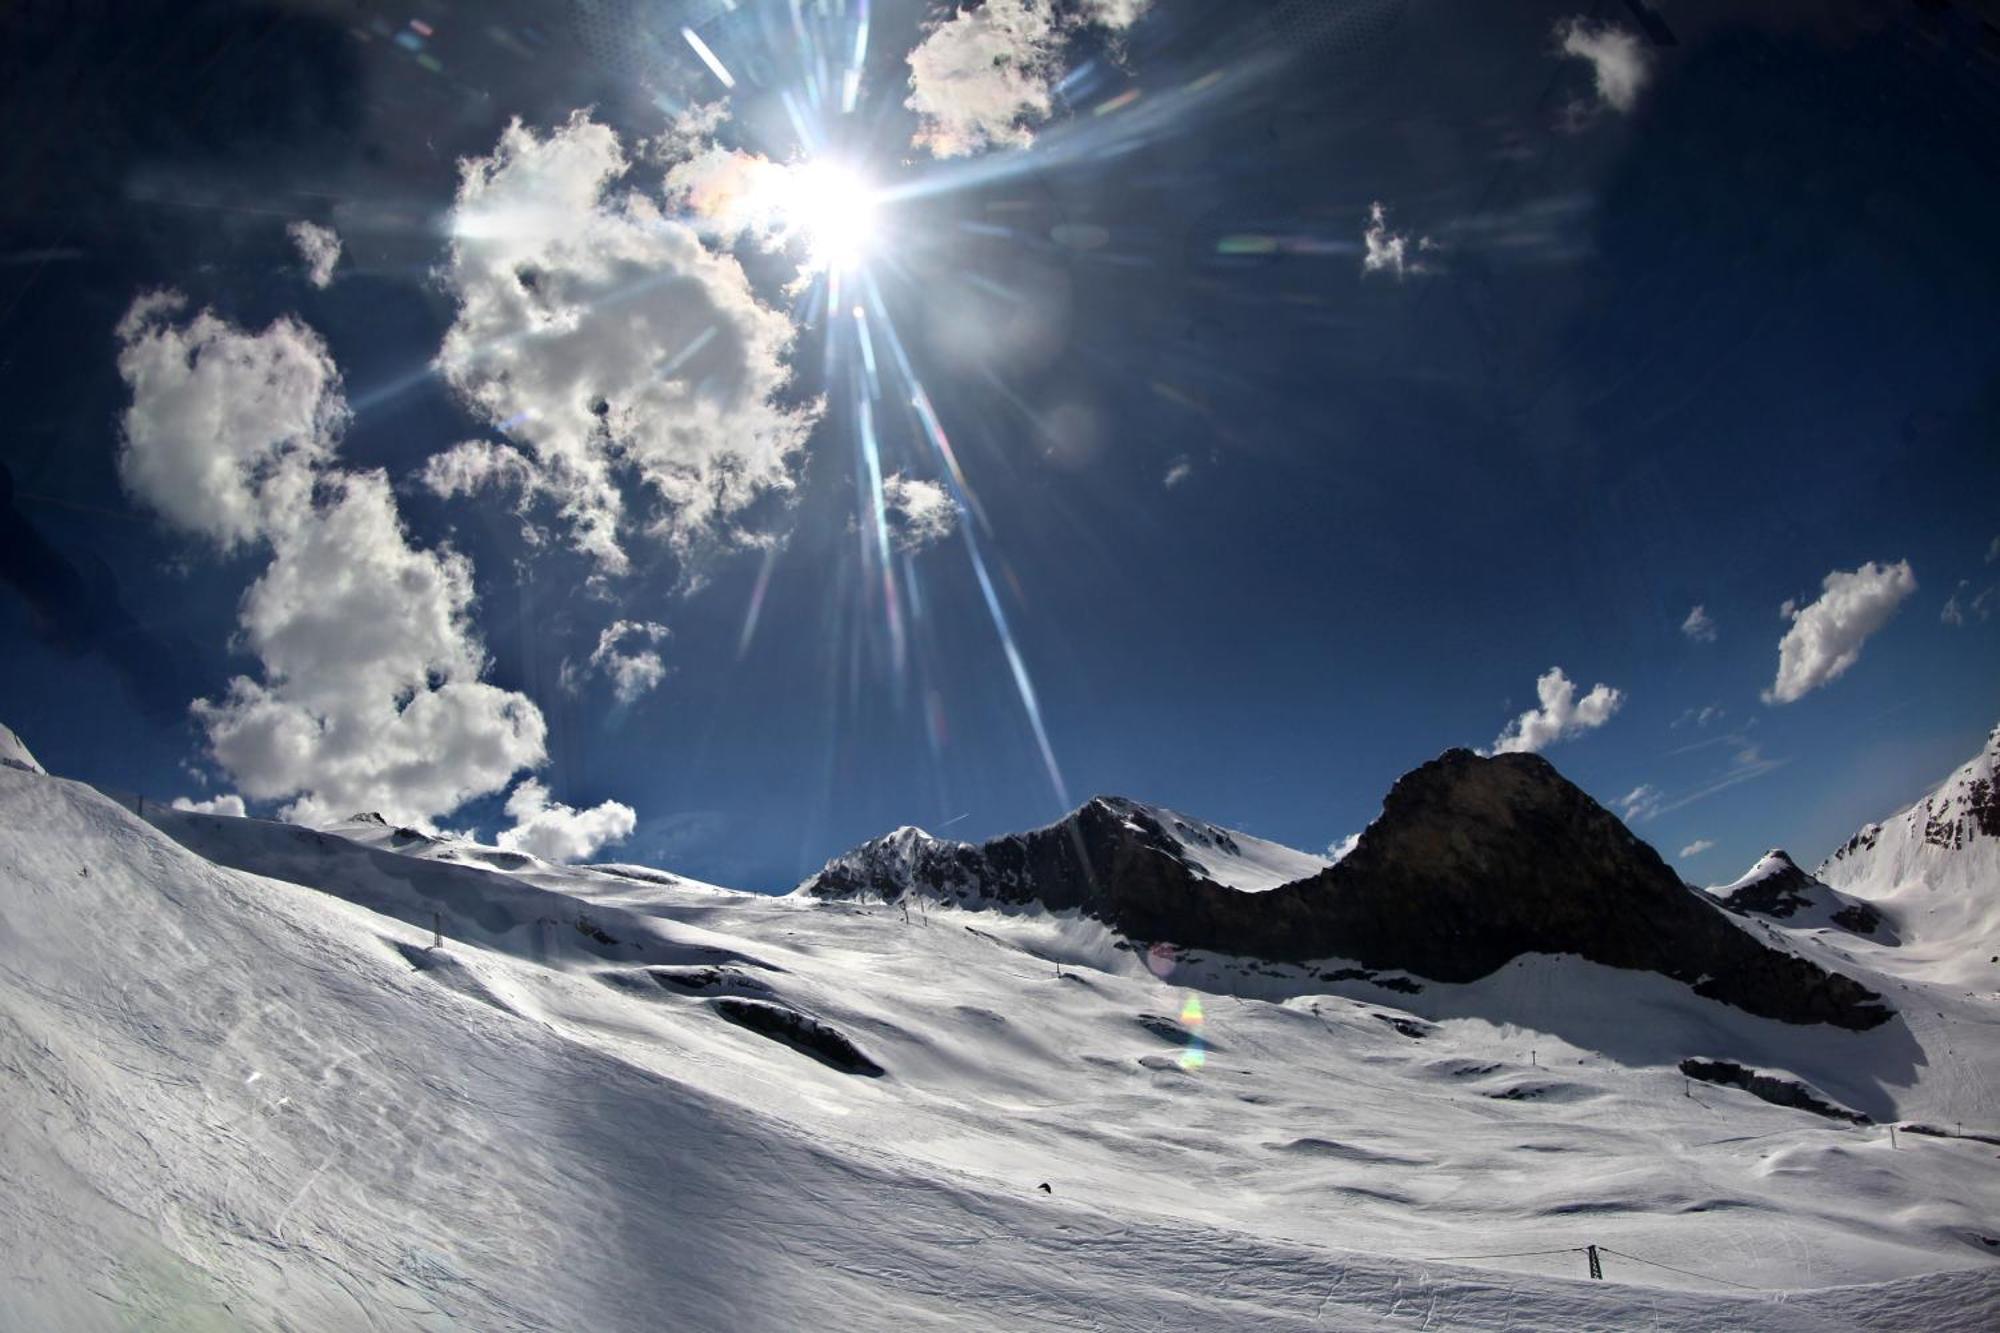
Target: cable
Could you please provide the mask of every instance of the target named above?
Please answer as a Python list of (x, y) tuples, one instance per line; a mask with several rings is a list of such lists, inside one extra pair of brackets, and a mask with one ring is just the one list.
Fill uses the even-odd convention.
[(1414, 1262), (1438, 1262), (1454, 1260), (1491, 1259), (1514, 1257), (1526, 1257), (1578, 1253), (1583, 1252), (1584, 1247), (1567, 1247), (1559, 1249), (1491, 1254), (1445, 1256), (1433, 1256), (1419, 1259)]
[(1682, 1275), (1752, 1291), (1765, 1291), (1770, 1290), (1663, 1264), (1619, 1251), (1601, 1245), (1597, 1247), (1600, 1253), (1613, 1255)]

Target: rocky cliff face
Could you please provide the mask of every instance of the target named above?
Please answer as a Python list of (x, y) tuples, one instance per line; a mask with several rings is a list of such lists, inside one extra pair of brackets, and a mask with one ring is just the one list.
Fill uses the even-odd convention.
[(1906, 962), (1925, 959), (1924, 977), (1939, 983), (1991, 989), (2000, 966), (2000, 727), (1994, 728), (1980, 753), (1965, 763), (1929, 795), (1881, 823), (1867, 825), (1816, 869), (1817, 877), (1851, 899), (1866, 902), (1894, 926), (1905, 947)]
[(1146, 806), (1100, 797), (1052, 826), (974, 846), (903, 830), (833, 861), (801, 889), (820, 896), (924, 894), (967, 902), (1038, 903), (1052, 909), (1080, 909), (1134, 939), (1285, 962), (1344, 957), (1375, 969), (1401, 969), (1448, 983), (1476, 980), (1525, 952), (1572, 953), (1610, 966), (1651, 970), (1682, 981), (1701, 994), (1780, 1020), (1868, 1028), (1888, 1019), (1890, 1010), (1860, 984), (1760, 941), (1700, 892), (1690, 888), (1618, 820), (1536, 755), (1482, 756), (1456, 749), (1402, 777), (1387, 796), (1382, 813), (1345, 858), (1315, 874), (1258, 894), (1219, 885)]

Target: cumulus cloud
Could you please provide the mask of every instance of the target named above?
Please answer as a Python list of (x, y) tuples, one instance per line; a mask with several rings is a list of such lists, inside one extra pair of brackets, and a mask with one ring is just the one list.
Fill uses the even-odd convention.
[(1625, 700), (1622, 692), (1599, 682), (1579, 700), (1574, 685), (1559, 667), (1552, 667), (1537, 679), (1538, 708), (1524, 712), (1506, 727), (1492, 745), (1494, 753), (1537, 752), (1550, 745), (1602, 726), (1619, 710)]
[(285, 817), (304, 823), (329, 823), (360, 809), (376, 809), (397, 822), (425, 824), (474, 797), (500, 789), (518, 771), (543, 761), (546, 724), (528, 697), (484, 682), (487, 657), (471, 622), (472, 567), (460, 553), (412, 546), (382, 472), (281, 475), (285, 506), (269, 533), (271, 563), (244, 596), (239, 619), (241, 641), (262, 664), (262, 678), (235, 677), (223, 698), (194, 704), (214, 756), (253, 800), (291, 799)]
[(171, 802), (171, 808), (180, 811), (195, 813), (239, 817), (245, 817), (247, 813), (246, 805), (241, 796), (231, 793), (199, 801), (184, 797), (176, 797)]
[(634, 809), (612, 799), (586, 810), (553, 802), (547, 789), (538, 779), (526, 778), (508, 795), (504, 809), (515, 824), (498, 835), (497, 844), (503, 849), (563, 863), (589, 859), (603, 847), (629, 838), (637, 824)]
[(1342, 860), (1352, 852), (1358, 844), (1361, 834), (1357, 831), (1333, 842), (1326, 848), (1326, 857), (1334, 863)]
[(348, 416), (336, 368), (324, 343), (312, 330), (286, 316), (255, 335), (234, 327), (205, 310), (182, 324), (174, 320), (186, 302), (178, 293), (163, 291), (139, 296), (117, 327), (118, 368), (134, 397), (123, 418), (117, 470), (125, 489), (178, 529), (206, 538), (226, 551), (260, 536), (269, 521), (263, 497), (265, 481), (284, 466), (308, 466), (325, 458)]
[(1864, 642), (1886, 624), (1903, 601), (1916, 591), (1917, 584), (1907, 560), (1888, 565), (1868, 562), (1852, 572), (1834, 571), (1824, 577), (1821, 597), (1802, 608), (1787, 600), (1780, 612), (1792, 624), (1779, 643), (1780, 660), (1774, 684), (1761, 695), (1766, 704), (1791, 703), (1842, 675), (1859, 659)]
[(1686, 859), (1694, 857), (1711, 850), (1715, 844), (1710, 840), (1703, 838), (1698, 838), (1693, 842), (1683, 847), (1678, 854), (1681, 859)]
[(309, 221), (299, 220), (289, 225), (288, 234), (306, 267), (308, 279), (314, 287), (324, 289), (332, 283), (334, 269), (342, 253), (342, 244), (337, 234), (331, 229)]
[[(459, 305), (435, 364), (467, 406), (499, 430), (533, 463), (538, 493), (551, 497), (575, 547), (590, 556), (602, 574), (622, 574), (630, 565), (622, 543), (625, 478), (638, 482), (654, 501), (648, 530), (684, 554), (697, 544), (738, 540), (728, 521), (758, 499), (792, 489), (794, 461), (820, 409), (780, 404), (794, 328), (787, 314), (760, 304), (736, 258), (704, 244), (702, 231), (645, 189), (623, 184), (632, 166), (616, 133), (580, 112), (545, 136), (512, 122), (490, 156), (465, 161), (450, 222), (453, 240), (442, 274)], [(658, 151), (688, 157), (708, 147), (669, 135)]]
[[(377, 809), (400, 823), (425, 824), (476, 796), (501, 790), (517, 771), (543, 762), (546, 724), (532, 700), (482, 681), (488, 660), (471, 620), (472, 569), (462, 554), (412, 546), (384, 473), (344, 471), (330, 463), (347, 411), (323, 346), (304, 326), (282, 319), (260, 334), (245, 334), (205, 311), (178, 325), (169, 319), (179, 301), (153, 293), (139, 297), (120, 326), (120, 368), (134, 397), (125, 421), (120, 473), (131, 492), (172, 524), (227, 546), (255, 540), (269, 548), (269, 562), (240, 602), (238, 644), (259, 659), (260, 673), (232, 678), (225, 695), (191, 705), (215, 759), (251, 800), (289, 801), (283, 816), (304, 823), (330, 822), (359, 809)], [(206, 498), (190, 492), (196, 478), (206, 487)]]
[(1714, 642), (1718, 636), (1717, 628), (1712, 618), (1707, 614), (1703, 605), (1696, 604), (1681, 624), (1681, 632), (1690, 639), (1699, 642)]
[(945, 487), (939, 482), (895, 473), (884, 478), (882, 486), (883, 504), (895, 545), (902, 550), (917, 551), (944, 539), (957, 529), (958, 509)]
[(1389, 228), (1385, 205), (1378, 201), (1371, 204), (1368, 223), (1363, 234), (1364, 248), (1362, 267), (1364, 273), (1388, 272), (1400, 279), (1409, 274), (1422, 274), (1430, 271), (1418, 256), (1435, 247), (1429, 237), (1421, 237), (1413, 241), (1408, 234), (1394, 232)]
[(953, 5), (927, 25), (923, 40), (908, 55), (910, 95), (904, 104), (921, 118), (913, 144), (939, 158), (966, 156), (993, 148), (1024, 147), (1033, 142), (1034, 128), (1053, 111), (1053, 87), (1064, 42), (1079, 28), (1093, 25), (1116, 33), (1128, 28), (1150, 8), (1151, 0), (1083, 0), (1066, 14), (1058, 14), (1049, 0), (987, 0), (973, 8)]
[[(604, 629), (589, 662), (612, 681), (615, 696), (620, 703), (630, 704), (658, 686), (666, 674), (666, 667), (654, 647), (665, 639), (669, 632), (662, 623), (620, 620)], [(636, 649), (624, 647), (629, 640), (637, 643)]]
[(1594, 23), (1580, 15), (1560, 21), (1554, 30), (1562, 55), (1587, 60), (1593, 69), (1596, 93), (1601, 104), (1621, 113), (1631, 111), (1650, 76), (1648, 53), (1637, 34), (1618, 25)]
[(1663, 792), (1650, 784), (1641, 784), (1616, 802), (1624, 819), (1628, 822), (1649, 820), (1659, 812), (1664, 800)]
[(955, 10), (933, 23), (908, 58), (910, 95), (904, 104), (921, 118), (913, 143), (940, 158), (967, 155), (995, 147), (1024, 147), (1034, 140), (1031, 124), (1046, 119), (1052, 108), (1052, 80), (1060, 30), (1046, 0), (988, 0), (974, 9)]

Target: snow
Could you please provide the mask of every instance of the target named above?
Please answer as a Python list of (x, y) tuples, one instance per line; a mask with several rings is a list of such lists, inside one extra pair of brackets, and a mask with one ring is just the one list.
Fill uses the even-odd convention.
[(1880, 961), (1885, 970), (1954, 988), (2000, 987), (2000, 864), (2000, 799), (1996, 799), (1996, 781), (2000, 781), (2000, 727), (1995, 728), (1981, 753), (1956, 770), (1933, 794), (1878, 825), (1870, 825), (1818, 867), (1817, 876), (1838, 890), (1873, 904), (1896, 926), (1904, 945)]
[[(1034, 911), (999, 913), (750, 895), (621, 867), (493, 866), (477, 844), (358, 824), (335, 833), (145, 806), (147, 821), (84, 785), (0, 769), (0, 1328), (152, 1326), (529, 1329), (1005, 1327), (1990, 1329), (2000, 1317), (2000, 1274), (1988, 1245), (2000, 1168), (1989, 1145), (1846, 1126), (1680, 1077), (1680, 1057), (1723, 1058), (1799, 1079), (1868, 1114), (1993, 1130), (1996, 1000), (1907, 983), (1903, 1019), (1867, 1033), (1781, 1025), (1701, 1000), (1678, 983), (1565, 958), (1529, 956), (1472, 986), (1428, 985), (1414, 996), (1243, 959), (1139, 957), (1094, 921)], [(887, 1072), (846, 1074), (718, 1013), (724, 993), (781, 1005), (841, 1033)], [(1584, 1281), (1584, 1243), (1607, 1245), (1605, 1282)]]
[(1723, 885), (1708, 886), (1704, 891), (1726, 905), (1736, 895), (1775, 878), (1784, 877), (1792, 882), (1772, 887), (1780, 890), (1778, 911), (1750, 909), (1753, 914), (1790, 930), (1843, 930), (1892, 944), (1899, 942), (1893, 928), (1876, 914), (1872, 930), (1862, 928), (1870, 924), (1868, 909), (1852, 896), (1842, 893), (1800, 869), (1785, 851), (1776, 848), (1759, 859), (1742, 877)]
[(1233, 830), (1225, 829), (1162, 807), (1131, 802), (1121, 803), (1151, 817), (1184, 851), (1187, 860), (1216, 883), (1245, 892), (1264, 892), (1317, 874), (1332, 864), (1331, 860)]
[(32, 773), (45, 773), (44, 769), (17, 735), (5, 725), (0, 725), (0, 765)]

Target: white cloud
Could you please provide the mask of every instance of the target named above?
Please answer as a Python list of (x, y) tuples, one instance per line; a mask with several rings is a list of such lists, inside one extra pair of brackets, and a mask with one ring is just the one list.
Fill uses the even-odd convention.
[(910, 95), (904, 104), (921, 118), (913, 144), (939, 158), (970, 155), (992, 148), (1025, 147), (1034, 141), (1034, 127), (1049, 116), (1054, 105), (1053, 87), (1064, 42), (1078, 29), (1092, 25), (1117, 33), (1129, 28), (1150, 8), (1151, 0), (1082, 0), (1066, 13), (1058, 13), (1049, 0), (986, 0), (974, 8), (951, 4), (927, 25), (923, 39), (908, 55)]
[(1494, 753), (1537, 752), (1550, 745), (1602, 726), (1622, 705), (1625, 697), (1620, 690), (1598, 683), (1581, 700), (1575, 699), (1575, 686), (1559, 667), (1552, 667), (1536, 680), (1540, 707), (1523, 713), (1505, 728), (1492, 744)]
[(1698, 838), (1693, 842), (1683, 847), (1678, 854), (1681, 859), (1691, 858), (1711, 850), (1715, 845), (1713, 841), (1703, 838)]
[(901, 550), (917, 551), (944, 539), (956, 531), (958, 509), (945, 487), (939, 482), (894, 473), (883, 479), (882, 488), (884, 505), (896, 546)]
[(1907, 560), (1886, 566), (1867, 562), (1853, 572), (1833, 571), (1824, 577), (1822, 596), (1802, 609), (1788, 600), (1780, 611), (1792, 624), (1779, 643), (1780, 661), (1774, 685), (1761, 695), (1766, 704), (1793, 702), (1844, 674), (1858, 659), (1865, 641), (1887, 623), (1903, 600), (1915, 592), (1917, 584)]
[(205, 310), (183, 324), (173, 321), (186, 302), (178, 293), (161, 291), (138, 297), (117, 327), (119, 371), (134, 395), (123, 419), (117, 470), (127, 491), (178, 528), (207, 538), (226, 550), (256, 538), (267, 526), (262, 497), (263, 481), (283, 466), (311, 464), (328, 456), (348, 414), (339, 392), (339, 374), (324, 344), (312, 330), (285, 316), (259, 334), (245, 333)]
[(541, 491), (545, 484), (542, 473), (532, 460), (510, 445), (483, 440), (467, 440), (429, 457), (419, 478), (424, 485), (442, 499), (473, 495), (483, 490), (513, 491), (525, 503)]
[(1408, 234), (1392, 232), (1387, 223), (1386, 207), (1378, 201), (1371, 204), (1368, 224), (1364, 231), (1363, 273), (1392, 272), (1399, 280), (1408, 274), (1424, 274), (1431, 270), (1416, 255), (1433, 248), (1433, 242), (1427, 237), (1418, 238), (1413, 244)]
[[(285, 818), (324, 823), (363, 809), (377, 809), (400, 823), (426, 824), (473, 797), (501, 790), (517, 771), (543, 762), (546, 724), (528, 697), (481, 681), (488, 661), (470, 618), (473, 595), (471, 563), (450, 549), (424, 550), (411, 546), (385, 474), (333, 468), (334, 433), (347, 416), (332, 366), (316, 337), (292, 320), (279, 320), (260, 335), (245, 334), (205, 311), (178, 327), (167, 319), (179, 302), (152, 293), (138, 298), (120, 327), (120, 369), (133, 393), (120, 472), (135, 495), (177, 526), (229, 545), (256, 539), (269, 545), (269, 564), (241, 600), (238, 643), (259, 659), (259, 677), (237, 676), (220, 700), (197, 700), (191, 710), (207, 732), (211, 754), (251, 800), (288, 800)], [(189, 493), (195, 478), (207, 487), (207, 502)]]
[(930, 26), (920, 44), (908, 54), (910, 96), (904, 104), (921, 118), (913, 143), (939, 158), (968, 155), (993, 147), (1024, 147), (1034, 140), (1030, 124), (1045, 119), (1052, 109), (1051, 79), (1061, 33), (1046, 0), (988, 0), (976, 8), (954, 11)]
[[(632, 703), (659, 685), (666, 675), (666, 669), (658, 652), (652, 648), (669, 636), (666, 626), (653, 622), (639, 622), (620, 619), (603, 630), (589, 661), (612, 681), (615, 696), (622, 705)], [(640, 641), (638, 649), (629, 651), (620, 646), (628, 639)]]
[(1990, 564), (2000, 562), (2000, 536), (1996, 536), (1992, 541), (1985, 556), (1985, 562)]
[(1351, 853), (1358, 844), (1361, 834), (1357, 831), (1333, 842), (1326, 848), (1326, 856), (1332, 861), (1337, 863)]
[(612, 799), (589, 809), (579, 809), (551, 801), (547, 788), (535, 778), (524, 779), (507, 798), (504, 809), (515, 825), (499, 834), (498, 847), (556, 862), (574, 862), (592, 857), (601, 847), (627, 839), (637, 825), (634, 809)]
[(329, 228), (304, 220), (291, 223), (287, 233), (307, 267), (308, 279), (314, 287), (323, 289), (329, 286), (342, 251), (342, 244), (337, 234)]
[(1084, 20), (1115, 31), (1131, 27), (1151, 6), (1153, 0), (1082, 0), (1080, 8)]
[(204, 814), (243, 817), (247, 815), (247, 808), (241, 796), (232, 793), (221, 795), (211, 799), (196, 801), (186, 797), (175, 797), (171, 803), (171, 808), (180, 811)]
[(1631, 111), (1650, 76), (1647, 51), (1637, 34), (1618, 25), (1594, 23), (1584, 17), (1576, 16), (1558, 22), (1554, 31), (1563, 55), (1587, 60), (1592, 65), (1597, 96), (1602, 104), (1622, 113)]
[(1724, 710), (1714, 704), (1697, 708), (1689, 707), (1670, 725), (1670, 729), (1676, 729), (1690, 725), (1700, 728), (1706, 728), (1710, 722), (1724, 717)]
[(1962, 627), (1974, 620), (1984, 622), (1990, 618), (1994, 600), (2000, 592), (2000, 585), (1990, 586), (1973, 596), (1968, 602), (1961, 604), (1960, 595), (1970, 588), (1970, 580), (1961, 580), (1941, 611), (1940, 620), (1947, 625)]
[(1651, 784), (1641, 784), (1616, 802), (1624, 819), (1628, 822), (1649, 820), (1659, 812), (1665, 795)]
[[(760, 304), (736, 258), (705, 246), (700, 232), (642, 189), (621, 187), (631, 165), (615, 132), (580, 113), (545, 136), (511, 123), (490, 156), (466, 161), (451, 218), (452, 246), (442, 274), (459, 301), (458, 315), (440, 350), (436, 365), (468, 406), (526, 450), (542, 492), (554, 499), (574, 545), (608, 575), (625, 572), (623, 478), (635, 478), (657, 501), (648, 529), (683, 552), (700, 543), (736, 540), (727, 522), (760, 497), (792, 489), (794, 460), (820, 409), (779, 405), (794, 328), (787, 314)], [(656, 147), (684, 157), (708, 150), (703, 143), (670, 141)]]
[(1163, 477), (1162, 486), (1168, 489), (1174, 488), (1191, 478), (1194, 469), (1189, 459), (1185, 456), (1178, 456), (1170, 463)]
[(1712, 618), (1707, 614), (1703, 605), (1696, 604), (1681, 624), (1681, 632), (1690, 639), (1699, 642), (1714, 642), (1718, 636), (1717, 628)]

